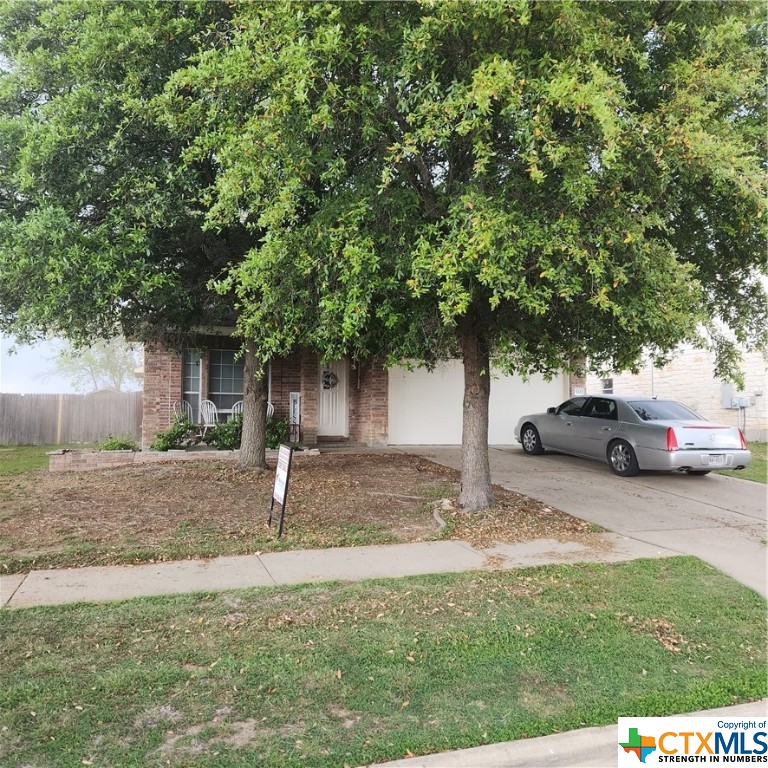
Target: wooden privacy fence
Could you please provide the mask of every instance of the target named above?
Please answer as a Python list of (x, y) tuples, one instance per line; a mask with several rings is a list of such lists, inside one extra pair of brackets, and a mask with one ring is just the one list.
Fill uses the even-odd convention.
[(142, 411), (142, 392), (101, 392), (85, 395), (60, 394), (0, 394), (0, 445), (45, 445), (98, 442), (109, 436), (133, 436), (138, 442), (141, 433)]

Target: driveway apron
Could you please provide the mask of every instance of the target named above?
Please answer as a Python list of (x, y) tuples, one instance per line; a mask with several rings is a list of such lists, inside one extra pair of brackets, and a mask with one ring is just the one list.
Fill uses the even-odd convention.
[[(492, 482), (541, 501), (568, 513), (638, 541), (698, 557), (763, 595), (768, 597), (768, 570), (766, 562), (766, 544), (768, 525), (766, 485), (715, 474), (697, 477), (685, 475), (647, 472), (631, 479), (615, 476), (605, 464), (552, 453), (539, 456), (526, 456), (519, 446), (496, 446), (489, 449)], [(459, 447), (422, 446), (410, 450), (447, 466), (460, 468), (461, 451)]]

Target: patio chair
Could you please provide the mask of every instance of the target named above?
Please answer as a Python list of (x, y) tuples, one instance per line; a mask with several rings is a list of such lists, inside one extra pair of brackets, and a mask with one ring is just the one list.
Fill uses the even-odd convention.
[(205, 437), (208, 430), (216, 427), (218, 423), (218, 415), (216, 406), (211, 400), (203, 400), (200, 404), (200, 408), (202, 420), (202, 426), (201, 437)]
[(193, 421), (193, 417), (191, 404), (189, 402), (182, 400), (174, 402), (173, 409), (173, 417), (176, 422), (184, 420), (191, 422)]
[[(243, 401), (238, 401), (233, 404), (231, 411), (233, 416), (237, 414), (242, 414), (243, 412), (244, 405)], [(267, 419), (271, 419), (274, 414), (274, 406), (271, 402), (267, 402), (266, 417)]]

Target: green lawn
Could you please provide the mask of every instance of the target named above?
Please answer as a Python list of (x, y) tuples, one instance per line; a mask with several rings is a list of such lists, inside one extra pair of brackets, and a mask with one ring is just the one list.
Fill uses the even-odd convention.
[(26, 445), (22, 446), (0, 446), (0, 475), (13, 475), (48, 467), (48, 458), (47, 453), (51, 451), (75, 447), (81, 449), (90, 448), (94, 446), (81, 444), (77, 446), (59, 446), (55, 445), (35, 446)]
[(338, 768), (615, 722), (620, 715), (647, 716), (686, 712), (765, 697), (766, 603), (761, 597), (696, 559), (676, 558), (611, 565), (579, 565), (344, 584), (327, 584), (148, 599), (98, 606), (85, 605), (0, 612), (0, 765), (153, 767), (324, 766)]
[(752, 454), (752, 462), (746, 469), (737, 471), (733, 470), (723, 471), (720, 473), (722, 474), (763, 483), (768, 483), (768, 469), (767, 450), (768, 444), (755, 442), (750, 442), (749, 447)]

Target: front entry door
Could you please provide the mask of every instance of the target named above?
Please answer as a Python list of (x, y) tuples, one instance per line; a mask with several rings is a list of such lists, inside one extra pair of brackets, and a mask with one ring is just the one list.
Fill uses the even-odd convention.
[(318, 426), (317, 435), (322, 436), (348, 437), (348, 405), (347, 401), (348, 387), (348, 371), (346, 359), (341, 361), (321, 362), (319, 369)]

